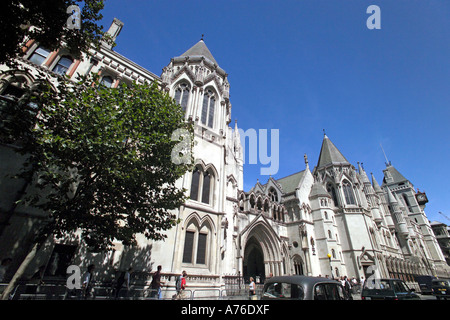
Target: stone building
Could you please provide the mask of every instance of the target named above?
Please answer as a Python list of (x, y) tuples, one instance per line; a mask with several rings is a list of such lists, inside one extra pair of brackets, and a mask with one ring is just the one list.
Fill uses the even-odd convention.
[[(325, 134), (317, 164), (311, 171), (307, 155), (303, 170), (283, 178), (270, 177), (264, 185), (259, 182), (248, 192), (243, 190), (243, 150), (237, 124), (231, 127), (230, 85), (227, 73), (214, 58), (202, 39), (184, 53), (171, 59), (158, 76), (116, 52), (105, 44), (89, 58), (75, 60), (63, 49), (51, 52), (30, 39), (17, 61), (20, 67), (13, 70), (0, 65), (0, 94), (3, 99), (16, 99), (38, 79), (38, 71), (46, 72), (55, 84), (60, 76), (68, 76), (75, 80), (79, 74), (98, 73), (102, 83), (112, 88), (123, 82), (149, 83), (156, 80), (185, 109), (186, 117), (194, 122), (195, 138), (194, 155), (196, 168), (177, 182), (177, 186), (187, 188), (190, 199), (174, 213), (182, 221), (168, 232), (166, 241), (148, 241), (142, 236), (138, 236), (138, 246), (131, 248), (116, 242), (114, 251), (97, 254), (90, 253), (73, 237), (50, 241), (40, 251), (26, 273), (29, 277), (43, 264), (47, 278), (65, 279), (67, 265), (74, 264), (85, 267), (90, 263), (98, 264), (99, 279), (110, 280), (117, 270), (126, 270), (131, 264), (143, 281), (149, 280), (148, 274), (161, 264), (166, 286), (173, 288), (175, 275), (186, 269), (191, 288), (224, 289), (227, 280), (237, 276), (254, 277), (261, 281), (271, 274), (276, 275), (292, 274), (368, 277), (372, 274), (385, 277), (400, 277), (412, 283), (414, 274), (448, 275), (448, 267), (424, 211), (426, 195), (415, 190), (411, 182), (405, 178), (389, 163), (386, 167), (381, 187), (372, 175), (370, 180), (361, 163), (356, 170)], [(1, 211), (0, 258), (13, 257), (10, 275), (27, 253), (34, 226), (45, 214), (23, 206), (14, 207), (14, 203), (28, 187), (25, 181), (5, 179), (5, 174), (16, 172), (23, 162), (13, 151), (14, 146), (2, 144), (0, 169)], [(108, 32), (115, 40), (124, 24), (115, 18)]]

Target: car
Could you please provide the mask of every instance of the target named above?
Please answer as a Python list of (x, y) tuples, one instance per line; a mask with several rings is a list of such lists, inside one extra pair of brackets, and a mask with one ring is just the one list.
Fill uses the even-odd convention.
[(418, 284), (422, 295), (432, 294), (432, 280), (435, 279), (436, 279), (436, 277), (428, 275), (418, 275), (414, 277), (415, 280)]
[(370, 279), (370, 278), (365, 281), (364, 286), (361, 292), (361, 300), (420, 300), (420, 296), (416, 294), (414, 289), (410, 289), (403, 280), (399, 279)]
[(439, 300), (442, 298), (446, 300), (450, 297), (450, 280), (442, 279), (433, 279), (432, 282), (432, 294)]
[(307, 276), (297, 275), (292, 276), (279, 276), (268, 279), (265, 282), (261, 298), (263, 300), (352, 300), (352, 296), (346, 292), (340, 282), (327, 278)]

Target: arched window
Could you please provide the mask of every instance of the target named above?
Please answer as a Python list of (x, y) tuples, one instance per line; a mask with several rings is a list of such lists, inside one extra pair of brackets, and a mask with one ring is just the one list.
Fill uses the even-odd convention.
[(213, 128), (215, 105), (215, 98), (214, 94), (210, 89), (206, 90), (203, 99), (203, 104), (202, 108), (201, 121), (203, 125), (207, 125), (208, 127)]
[(209, 171), (204, 172), (201, 167), (196, 167), (192, 174), (191, 186), (190, 195), (190, 199), (197, 201), (200, 201), (206, 204), (212, 204), (212, 200), (211, 198), (213, 186), (213, 174)]
[(191, 188), (190, 198), (193, 200), (194, 200), (198, 201), (199, 189), (200, 176), (200, 172), (198, 168), (196, 167), (194, 170), (192, 175)]
[(334, 204), (337, 208), (338, 204), (339, 206), (338, 201), (336, 191), (333, 185), (329, 184), (327, 186), (327, 190), (328, 192), (331, 196), (334, 202)]
[(50, 53), (50, 50), (47, 49), (40, 46), (39, 46), (28, 59), (30, 61), (37, 65), (42, 65), (43, 63)]
[(185, 237), (182, 260), (183, 263), (194, 265), (208, 265), (208, 254), (209, 250), (208, 245), (211, 241), (210, 238), (211, 234), (211, 230), (209, 224), (203, 225), (199, 227), (198, 223), (195, 219), (186, 227)]
[(190, 92), (190, 89), (188, 85), (189, 84), (183, 83), (179, 85), (175, 92), (175, 101), (182, 107), (183, 111), (186, 111), (187, 106)]
[(250, 196), (250, 207), (251, 209), (255, 209), (256, 202), (255, 197), (253, 194)]
[(332, 239), (332, 234), (330, 230), (328, 230), (328, 238), (331, 239)]
[(205, 172), (203, 176), (202, 195), (202, 202), (208, 204), (210, 203), (210, 196), (211, 180), (211, 176), (209, 172)]
[(111, 87), (113, 83), (113, 78), (110, 76), (103, 76), (100, 82), (100, 84), (106, 87), (111, 88)]
[(276, 191), (273, 187), (271, 187), (268, 194), (270, 199), (272, 200), (270, 201), (274, 201), (278, 202), (278, 195)]
[(349, 182), (348, 183), (347, 181), (343, 183), (343, 187), (342, 187), (344, 194), (345, 200), (347, 204), (352, 205), (356, 204), (352, 188)]
[(52, 71), (60, 75), (62, 75), (66, 74), (66, 73), (72, 64), (73, 63), (73, 59), (69, 56), (65, 55), (66, 56), (62, 56), (58, 61), (58, 62), (54, 67)]

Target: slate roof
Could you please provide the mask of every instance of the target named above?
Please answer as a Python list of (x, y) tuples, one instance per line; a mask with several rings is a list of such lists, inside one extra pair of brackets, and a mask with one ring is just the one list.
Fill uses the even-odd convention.
[(209, 50), (203, 40), (198, 41), (196, 44), (181, 55), (179, 56), (181, 57), (194, 56), (203, 56), (213, 62), (213, 63), (218, 64)]
[[(398, 183), (408, 181), (396, 168), (391, 165), (389, 165), (382, 171), (388, 171), (391, 175), (393, 179), (393, 181), (388, 183)], [(386, 180), (384, 177), (383, 181), (383, 185), (386, 184)]]
[(288, 193), (294, 191), (298, 187), (300, 182), (304, 175), (305, 171), (305, 170), (298, 172), (283, 178), (276, 180), (281, 186), (283, 190), (284, 193)]
[(350, 164), (347, 160), (337, 148), (325, 134), (322, 145), (322, 147), (320, 153), (318, 162), (317, 167), (318, 168), (331, 164), (343, 164), (341, 163)]

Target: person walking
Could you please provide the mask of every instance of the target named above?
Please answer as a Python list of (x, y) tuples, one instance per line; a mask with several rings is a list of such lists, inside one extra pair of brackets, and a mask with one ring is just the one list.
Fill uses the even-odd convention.
[(177, 293), (176, 294), (175, 299), (182, 299), (183, 297), (183, 291), (185, 290), (186, 284), (186, 279), (187, 275), (186, 271), (183, 271), (181, 275), (177, 277), (176, 282), (176, 289)]
[(131, 266), (126, 272), (122, 272), (119, 277), (117, 281), (116, 288), (115, 297), (118, 298), (120, 291), (122, 288), (124, 283), (126, 284), (126, 288), (127, 292), (126, 293), (126, 297), (129, 297), (129, 293), (131, 280), (131, 274), (133, 273), (133, 269)]
[(89, 265), (86, 273), (84, 276), (84, 280), (82, 286), (84, 299), (88, 299), (93, 293), (94, 278), (94, 274), (93, 273), (95, 269), (95, 265), (94, 264), (90, 264), (92, 265)]
[(151, 293), (151, 297), (153, 297), (157, 296), (160, 301), (162, 299), (161, 288), (161, 273), (162, 267), (160, 264), (157, 268), (157, 270), (153, 275), (151, 285), (152, 292)]
[(249, 299), (252, 300), (256, 300), (256, 292), (254, 278), (252, 277), (250, 277), (249, 290)]

